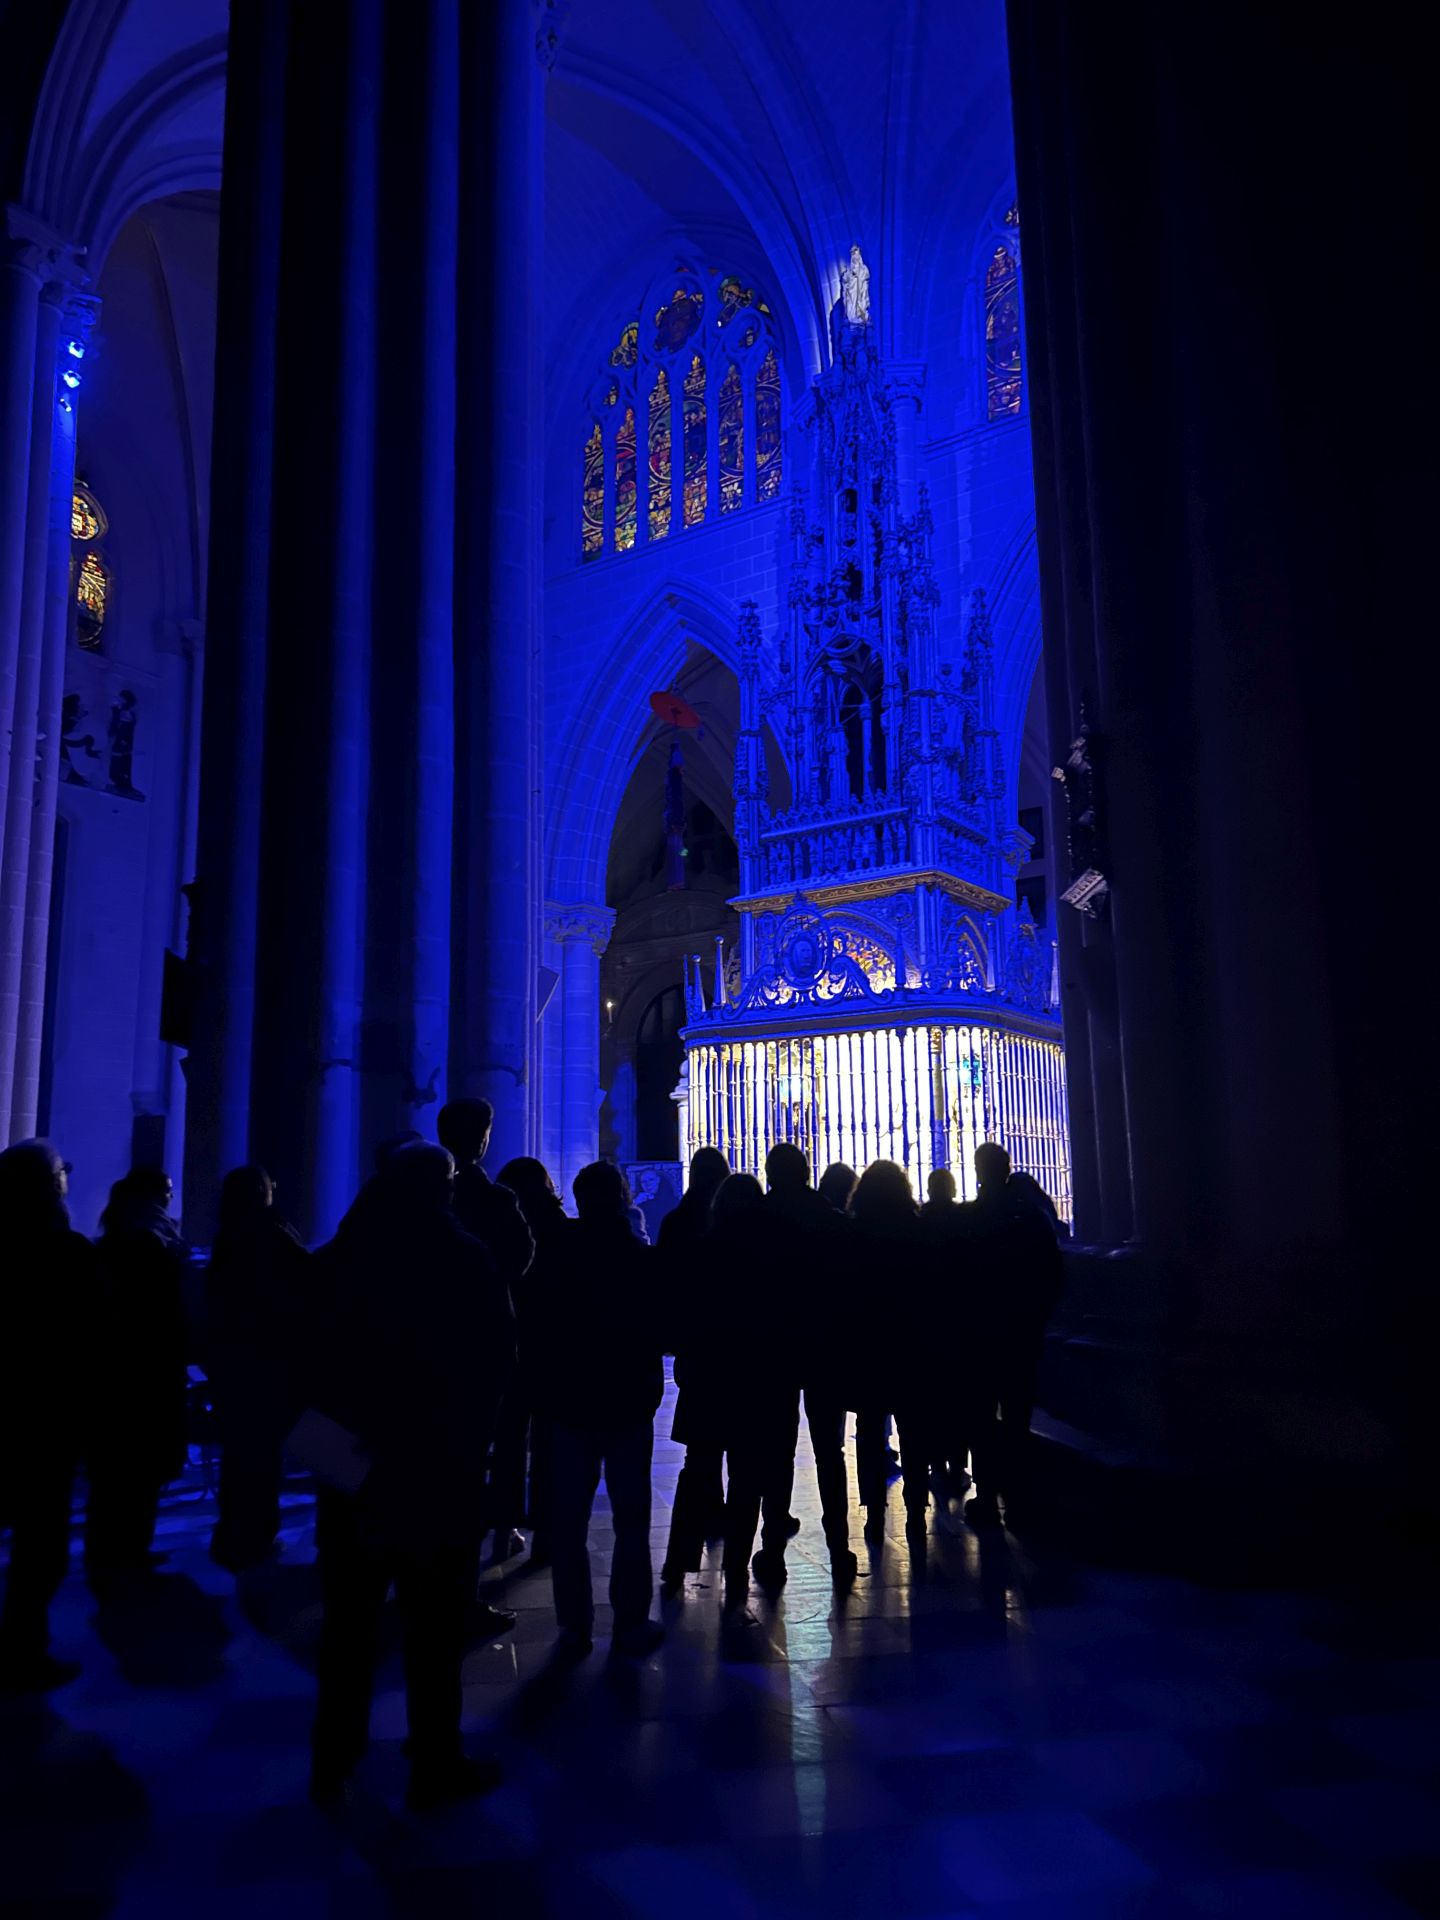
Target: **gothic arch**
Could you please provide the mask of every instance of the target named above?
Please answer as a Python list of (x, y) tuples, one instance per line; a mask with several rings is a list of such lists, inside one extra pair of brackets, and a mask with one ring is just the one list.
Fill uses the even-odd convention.
[(793, 213), (779, 204), (774, 186), (722, 128), (711, 123), (690, 100), (680, 115), (673, 94), (619, 64), (580, 54), (562, 41), (555, 72), (648, 121), (697, 157), (726, 187), (772, 266), (775, 293), (790, 311), (804, 348), (809, 373), (819, 370), (826, 349), (828, 314), (833, 294), (816, 261), (824, 258), (824, 250), (808, 244)]
[(1013, 775), (1017, 769), (1027, 704), (1042, 648), (1041, 614), (1033, 506), (1021, 518), (1002, 549), (987, 588), (995, 643), (995, 712), (1006, 769)]
[(547, 897), (562, 901), (600, 901), (604, 899), (610, 837), (633, 766), (649, 695), (676, 675), (692, 642), (701, 644), (732, 671), (738, 671), (737, 612), (720, 596), (672, 578), (646, 594), (621, 629), (592, 678), (566, 731), (557, 759), (556, 797), (546, 824)]
[[(146, 70), (86, 135), (86, 120), (105, 73), (128, 0), (75, 0), (65, 14), (40, 93), (23, 180), (26, 207), (68, 241), (88, 249), (88, 271), (95, 278), (117, 231), (131, 215), (150, 201), (181, 191), (219, 187), (227, 36), (218, 33), (177, 51)], [(165, 125), (192, 112), (210, 97), (215, 100), (214, 142), (194, 139), (163, 145)]]

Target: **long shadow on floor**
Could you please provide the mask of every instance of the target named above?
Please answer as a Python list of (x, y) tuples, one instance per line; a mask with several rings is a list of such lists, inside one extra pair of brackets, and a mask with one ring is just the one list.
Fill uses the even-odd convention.
[(123, 1593), (102, 1599), (95, 1621), (96, 1636), (114, 1657), (127, 1683), (139, 1687), (191, 1689), (207, 1686), (223, 1677), (225, 1652), (231, 1636), (223, 1617), (224, 1599), (205, 1593), (186, 1575), (168, 1574), (151, 1578)]
[(68, 1920), (98, 1920), (116, 1905), (120, 1875), (148, 1838), (150, 1816), (147, 1797), (140, 1781), (121, 1766), (107, 1743), (95, 1736), (77, 1733), (50, 1706), (35, 1701), (0, 1705), (0, 1911), (9, 1914), (64, 1914)]
[(322, 1614), (319, 1570), (314, 1561), (302, 1563), (277, 1561), (249, 1570), (237, 1577), (236, 1600), (246, 1621), (307, 1672), (315, 1672), (318, 1662)]

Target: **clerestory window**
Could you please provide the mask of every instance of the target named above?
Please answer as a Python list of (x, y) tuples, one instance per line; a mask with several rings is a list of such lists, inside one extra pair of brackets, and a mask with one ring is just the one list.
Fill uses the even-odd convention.
[(783, 470), (781, 378), (773, 313), (763, 297), (737, 275), (697, 271), (683, 260), (659, 282), (638, 318), (624, 323), (592, 389), (582, 443), (581, 547), (584, 560), (662, 540), (714, 517), (778, 496)]

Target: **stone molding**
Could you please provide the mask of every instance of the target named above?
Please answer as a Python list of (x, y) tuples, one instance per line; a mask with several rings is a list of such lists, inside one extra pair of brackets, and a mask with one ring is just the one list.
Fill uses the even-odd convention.
[(46, 297), (58, 302), (89, 284), (85, 249), (75, 245), (22, 205), (11, 202), (5, 206), (5, 240), (7, 260), (33, 275), (43, 286)]
[(616, 914), (614, 909), (590, 903), (561, 903), (546, 901), (544, 912), (544, 933), (546, 938), (562, 944), (584, 940), (588, 941), (596, 957), (602, 956), (608, 945), (615, 922)]

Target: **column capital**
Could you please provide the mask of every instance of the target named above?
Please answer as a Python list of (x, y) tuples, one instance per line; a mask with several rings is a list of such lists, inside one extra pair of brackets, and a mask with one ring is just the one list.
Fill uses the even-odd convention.
[(536, 58), (543, 71), (547, 74), (553, 70), (559, 44), (560, 32), (568, 7), (560, 0), (533, 0), (536, 23), (535, 44)]
[(34, 276), (45, 288), (46, 297), (54, 298), (50, 288), (78, 289), (89, 284), (85, 264), (86, 250), (70, 241), (21, 204), (6, 203), (4, 231), (6, 259)]
[(591, 903), (561, 903), (546, 901), (544, 913), (544, 936), (560, 944), (587, 940), (597, 958), (605, 953), (615, 922), (615, 910)]
[(910, 401), (918, 412), (923, 402), (928, 363), (921, 361), (893, 361), (888, 364), (887, 371), (892, 388), (898, 397)]

